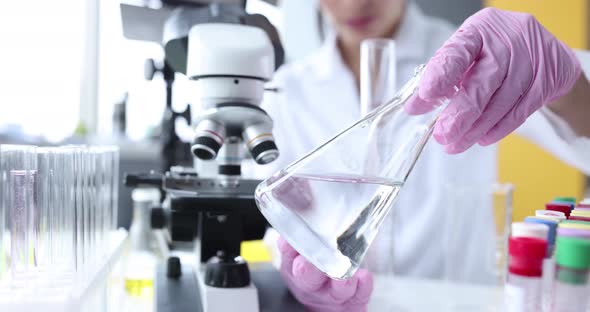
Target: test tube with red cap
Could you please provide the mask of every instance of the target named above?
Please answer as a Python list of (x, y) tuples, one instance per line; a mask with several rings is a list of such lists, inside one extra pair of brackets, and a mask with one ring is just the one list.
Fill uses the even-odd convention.
[(565, 203), (547, 203), (545, 207), (546, 207), (546, 210), (554, 211), (558, 211), (564, 213), (567, 218), (569, 218), (572, 208), (571, 204)]
[(507, 311), (522, 312), (536, 312), (541, 311), (542, 303), (542, 284), (543, 262), (547, 249), (547, 241), (542, 239), (529, 237), (511, 237), (509, 241), (509, 253), (510, 257), (509, 264), (509, 272), (505, 289)]

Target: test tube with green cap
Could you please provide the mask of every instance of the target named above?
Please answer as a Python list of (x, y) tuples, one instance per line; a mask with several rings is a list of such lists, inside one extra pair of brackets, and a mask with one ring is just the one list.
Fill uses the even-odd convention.
[(588, 278), (590, 271), (590, 240), (586, 239), (561, 236), (557, 238), (556, 265), (555, 281), (550, 308), (551, 312), (564, 311), (587, 311), (590, 302)]
[(553, 200), (553, 202), (566, 202), (574, 204), (576, 204), (576, 199), (575, 197), (559, 196), (560, 197), (555, 197)]
[(579, 224), (586, 225), (590, 226), (590, 222), (586, 221), (574, 220), (566, 220), (561, 223), (562, 224)]

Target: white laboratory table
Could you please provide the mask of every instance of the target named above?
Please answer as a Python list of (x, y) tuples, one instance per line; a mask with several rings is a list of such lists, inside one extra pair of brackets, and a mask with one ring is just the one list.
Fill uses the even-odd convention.
[(451, 283), (438, 280), (413, 279), (396, 276), (376, 276), (373, 295), (369, 305), (369, 312), (395, 311), (422, 312), (442, 311), (456, 312), (460, 311), (481, 312), (503, 311), (503, 292), (501, 288), (472, 284)]

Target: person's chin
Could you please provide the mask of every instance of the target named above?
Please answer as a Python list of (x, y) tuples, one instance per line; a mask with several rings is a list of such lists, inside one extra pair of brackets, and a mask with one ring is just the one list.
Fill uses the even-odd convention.
[(346, 39), (346, 41), (352, 42), (356, 42), (361, 43), (363, 40), (368, 39), (380, 37), (373, 31), (371, 31), (368, 29), (364, 30), (359, 30), (351, 31), (353, 30), (348, 30), (345, 35)]

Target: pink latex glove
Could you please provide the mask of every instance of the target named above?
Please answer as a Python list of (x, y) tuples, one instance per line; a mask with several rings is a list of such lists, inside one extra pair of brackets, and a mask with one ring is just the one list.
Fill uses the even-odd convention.
[(486, 8), (468, 18), (454, 35), (440, 48), (429, 62), (420, 84), (418, 96), (408, 104), (407, 109), (410, 113), (424, 113), (432, 109), (431, 103), (443, 96), (450, 96), (454, 93), (453, 86), (460, 86), (459, 92), (453, 96), (450, 105), (445, 108), (435, 126), (433, 136), (450, 154), (463, 152), (476, 143), (485, 146), (498, 141), (516, 129), (534, 112), (542, 106), (559, 98), (569, 92), (581, 74), (580, 65), (572, 50), (553, 36), (531, 15)]
[(363, 269), (359, 269), (352, 277), (344, 281), (331, 279), (316, 268), (303, 257), (281, 237), (278, 241), (278, 246), (281, 253), (281, 274), (291, 292), (299, 302), (303, 304), (309, 311), (334, 312), (356, 312), (367, 311), (368, 304), (373, 288), (373, 278), (371, 273)]
[[(273, 196), (288, 208), (294, 211), (303, 211), (309, 209), (313, 206), (313, 196), (311, 188), (308, 181), (302, 178), (295, 176), (291, 176), (272, 191)], [(276, 179), (272, 176), (270, 179), (271, 183)]]

